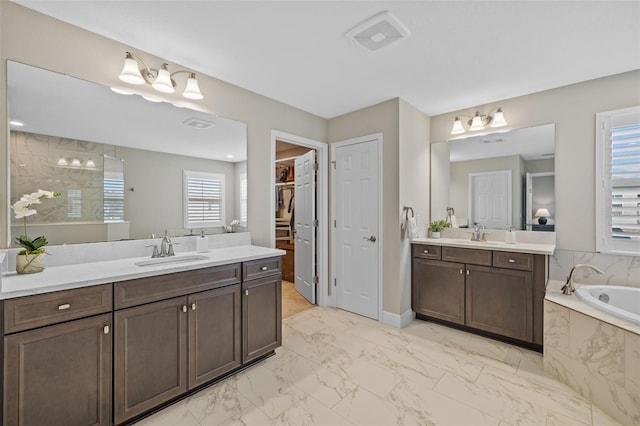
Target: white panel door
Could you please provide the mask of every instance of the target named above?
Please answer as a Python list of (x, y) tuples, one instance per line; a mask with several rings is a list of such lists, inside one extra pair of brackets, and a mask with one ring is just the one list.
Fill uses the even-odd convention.
[(295, 289), (311, 303), (316, 303), (316, 286), (313, 279), (316, 274), (316, 229), (314, 225), (316, 218), (316, 209), (315, 196), (316, 192), (315, 173), (315, 151), (312, 150), (305, 154), (296, 158), (295, 163), (294, 222), (295, 226), (294, 255)]
[(335, 149), (335, 202), (336, 292), (336, 307), (378, 320), (379, 310), (379, 226), (379, 175), (378, 140), (373, 140), (341, 146)]
[(512, 225), (512, 213), (511, 170), (469, 174), (469, 180), (470, 202), (469, 210), (471, 213), (470, 227), (477, 223), (491, 229), (504, 229)]
[(526, 195), (525, 212), (525, 221), (526, 219), (525, 226), (527, 231), (532, 231), (532, 224), (533, 216), (532, 218), (533, 200), (532, 201), (533, 193), (533, 178), (532, 173), (526, 173), (526, 192), (525, 197)]

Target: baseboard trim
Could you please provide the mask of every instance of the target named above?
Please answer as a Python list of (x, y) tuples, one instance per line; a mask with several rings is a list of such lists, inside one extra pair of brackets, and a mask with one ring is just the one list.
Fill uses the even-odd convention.
[(401, 315), (393, 313), (387, 311), (383, 311), (382, 322), (387, 325), (397, 328), (402, 328), (412, 322), (415, 317), (415, 313), (410, 309), (401, 314)]

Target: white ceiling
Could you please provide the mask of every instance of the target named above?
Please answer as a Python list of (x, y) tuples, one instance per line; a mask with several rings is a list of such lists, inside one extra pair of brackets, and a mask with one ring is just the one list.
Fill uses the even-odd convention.
[[(181, 1), (13, 0), (20, 4), (174, 62), (326, 118), (330, 118), (399, 96), (430, 116), (640, 68), (640, 1), (279, 1)], [(411, 31), (408, 38), (376, 52), (365, 52), (344, 37), (350, 29), (382, 11), (389, 11)]]

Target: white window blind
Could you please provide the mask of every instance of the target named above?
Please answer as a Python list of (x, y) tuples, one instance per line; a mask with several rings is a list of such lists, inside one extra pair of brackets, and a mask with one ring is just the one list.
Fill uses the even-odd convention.
[(247, 208), (248, 202), (247, 176), (246, 173), (241, 175), (240, 184), (240, 220), (242, 225), (246, 226), (248, 218), (248, 210)]
[(225, 221), (224, 212), (224, 192), (225, 176), (222, 174), (218, 174), (202, 172), (184, 171), (183, 175), (184, 193), (184, 220), (186, 228), (198, 228), (218, 226), (223, 226)]
[(82, 191), (78, 189), (69, 189), (67, 192), (67, 218), (82, 218)]
[(598, 225), (597, 239), (598, 251), (614, 253), (639, 254), (640, 250), (640, 107), (597, 114), (597, 147), (598, 151), (597, 178)]
[(125, 208), (124, 197), (124, 180), (120, 178), (111, 178), (105, 177), (103, 181), (103, 198), (104, 222), (115, 222), (124, 221), (124, 212)]

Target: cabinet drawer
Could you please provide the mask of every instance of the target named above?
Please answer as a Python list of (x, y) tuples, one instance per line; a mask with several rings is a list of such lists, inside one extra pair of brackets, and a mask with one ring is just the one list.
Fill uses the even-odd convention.
[(241, 282), (241, 272), (240, 263), (233, 264), (156, 276), (119, 282), (114, 284), (114, 301), (115, 309), (120, 309), (188, 294), (220, 287)]
[(413, 244), (413, 257), (416, 257), (432, 259), (437, 259), (437, 260), (441, 259), (441, 254), (442, 248), (441, 246), (418, 244)]
[(249, 261), (243, 263), (243, 280), (249, 280), (263, 277), (278, 274), (281, 272), (281, 256)]
[(62, 322), (107, 312), (112, 309), (112, 284), (104, 284), (95, 286), (80, 288), (5, 300), (4, 305), (4, 333), (10, 333)]
[(492, 265), (492, 250), (473, 249), (453, 247), (444, 246), (442, 249), (442, 260), (470, 264), (490, 266)]
[(496, 267), (520, 270), (531, 271), (533, 268), (533, 255), (524, 253), (503, 252), (497, 251), (493, 251), (493, 265)]

